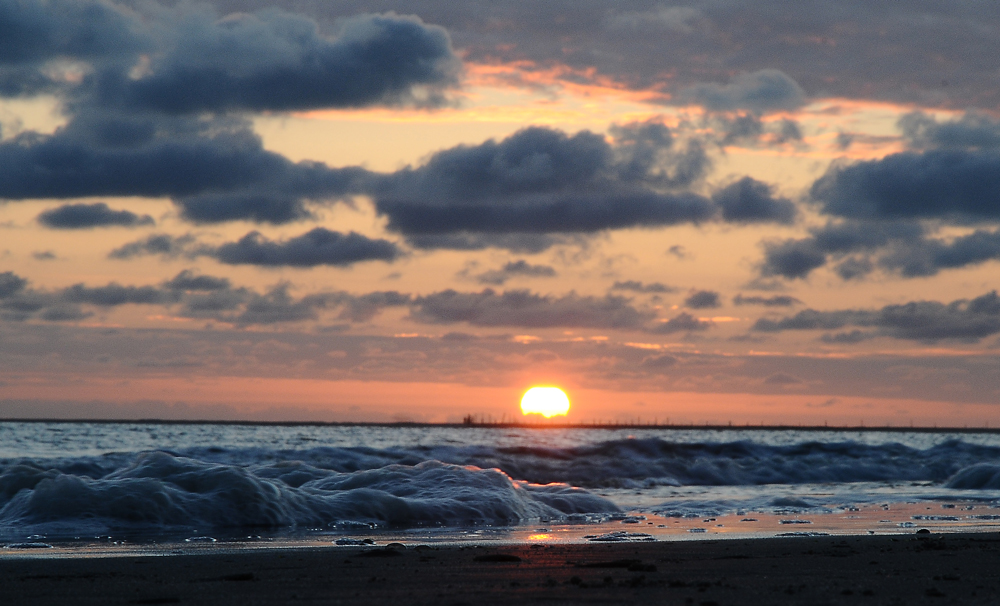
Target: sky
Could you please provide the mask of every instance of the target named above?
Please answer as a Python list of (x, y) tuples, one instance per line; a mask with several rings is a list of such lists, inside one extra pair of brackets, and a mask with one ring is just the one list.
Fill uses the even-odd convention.
[(1000, 67), (1000, 6), (988, 2), (634, 1), (246, 0), (188, 1), (0, 0), (0, 417), (456, 422), (469, 414), (508, 420), (519, 418), (519, 396), (532, 385), (560, 386), (572, 401), (568, 421), (772, 424), (995, 426), (1000, 423)]

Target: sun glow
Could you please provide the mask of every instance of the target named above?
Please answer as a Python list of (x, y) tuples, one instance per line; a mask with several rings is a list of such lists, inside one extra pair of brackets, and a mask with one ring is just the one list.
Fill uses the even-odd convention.
[(562, 390), (556, 387), (533, 387), (524, 394), (521, 401), (521, 407), (523, 415), (534, 414), (539, 414), (547, 418), (559, 415), (566, 415), (570, 407), (570, 403), (568, 397)]

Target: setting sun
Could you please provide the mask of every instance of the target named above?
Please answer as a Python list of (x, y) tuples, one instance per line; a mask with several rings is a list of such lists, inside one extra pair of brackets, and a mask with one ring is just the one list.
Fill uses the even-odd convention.
[(526, 392), (522, 398), (521, 403), (522, 413), (526, 415), (531, 414), (540, 414), (546, 418), (550, 418), (559, 415), (566, 415), (570, 406), (569, 397), (558, 387), (533, 387)]

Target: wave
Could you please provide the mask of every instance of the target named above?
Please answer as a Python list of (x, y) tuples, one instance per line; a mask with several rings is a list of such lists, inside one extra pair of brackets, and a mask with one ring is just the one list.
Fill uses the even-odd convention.
[[(319, 447), (300, 450), (206, 447), (53, 459), (0, 459), (0, 534), (22, 533), (25, 528), (45, 528), (48, 532), (99, 533), (107, 529), (222, 528), (330, 528), (353, 523), (397, 526), (460, 526), (480, 524), (519, 524), (536, 520), (555, 521), (591, 514), (619, 513), (615, 503), (590, 491), (607, 488), (639, 489), (660, 486), (735, 486), (878, 482), (931, 482), (940, 487), (967, 490), (1000, 490), (1000, 448), (951, 440), (923, 450), (898, 444), (869, 445), (851, 441), (770, 446), (748, 441), (682, 444), (651, 438), (615, 440), (568, 448), (485, 445), (439, 445), (384, 448)], [(811, 504), (774, 502), (771, 507), (807, 507)], [(713, 509), (702, 502), (698, 510)]]
[(393, 464), (376, 469), (343, 473), (312, 466), (297, 460), (248, 467), (204, 461), (165, 452), (147, 452), (136, 455), (125, 465), (99, 477), (90, 477), (105, 466), (107, 461), (75, 462), (68, 466), (84, 473), (66, 473), (58, 464), (48, 468), (37, 462), (21, 461), (5, 467), (0, 475), (0, 527), (8, 529), (46, 528), (48, 532), (100, 532), (110, 529), (230, 528), (275, 527), (328, 528), (344, 524), (373, 523), (392, 526), (514, 524), (535, 520), (564, 519), (567, 515), (618, 512), (612, 502), (567, 484), (536, 485), (512, 479), (500, 470), (425, 461), (412, 466)]

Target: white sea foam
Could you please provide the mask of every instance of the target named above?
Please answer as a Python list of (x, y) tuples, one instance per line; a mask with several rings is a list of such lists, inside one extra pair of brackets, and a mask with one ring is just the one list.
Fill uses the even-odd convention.
[[(0, 452), (6, 436), (16, 434), (30, 456), (0, 459), (0, 536), (104, 534), (113, 530), (213, 532), (225, 528), (325, 529), (375, 525), (400, 527), (527, 523), (537, 520), (587, 522), (632, 508), (678, 516), (708, 516), (741, 511), (822, 513), (841, 503), (958, 497), (994, 501), (1000, 499), (1000, 439), (996, 436), (949, 437), (918, 435), (859, 436), (834, 432), (795, 442), (784, 435), (733, 432), (738, 439), (727, 441), (695, 440), (696, 434), (647, 431), (635, 439), (599, 431), (547, 432), (503, 431), (430, 430), (424, 435), (411, 428), (400, 429), (394, 443), (391, 428), (371, 428), (371, 440), (365, 440), (365, 428), (331, 429), (329, 444), (323, 445), (321, 428), (311, 428), (310, 439), (293, 439), (287, 428), (191, 427), (188, 435), (170, 426), (167, 438), (151, 438), (154, 426), (144, 426), (142, 437), (121, 440), (127, 447), (160, 442), (154, 450), (94, 452), (75, 425), (55, 433), (45, 424), (33, 428), (49, 442), (33, 451), (27, 438), (32, 427), (0, 424)], [(109, 443), (117, 425), (90, 425), (85, 433), (99, 443)], [(58, 435), (68, 436), (58, 457)]]

